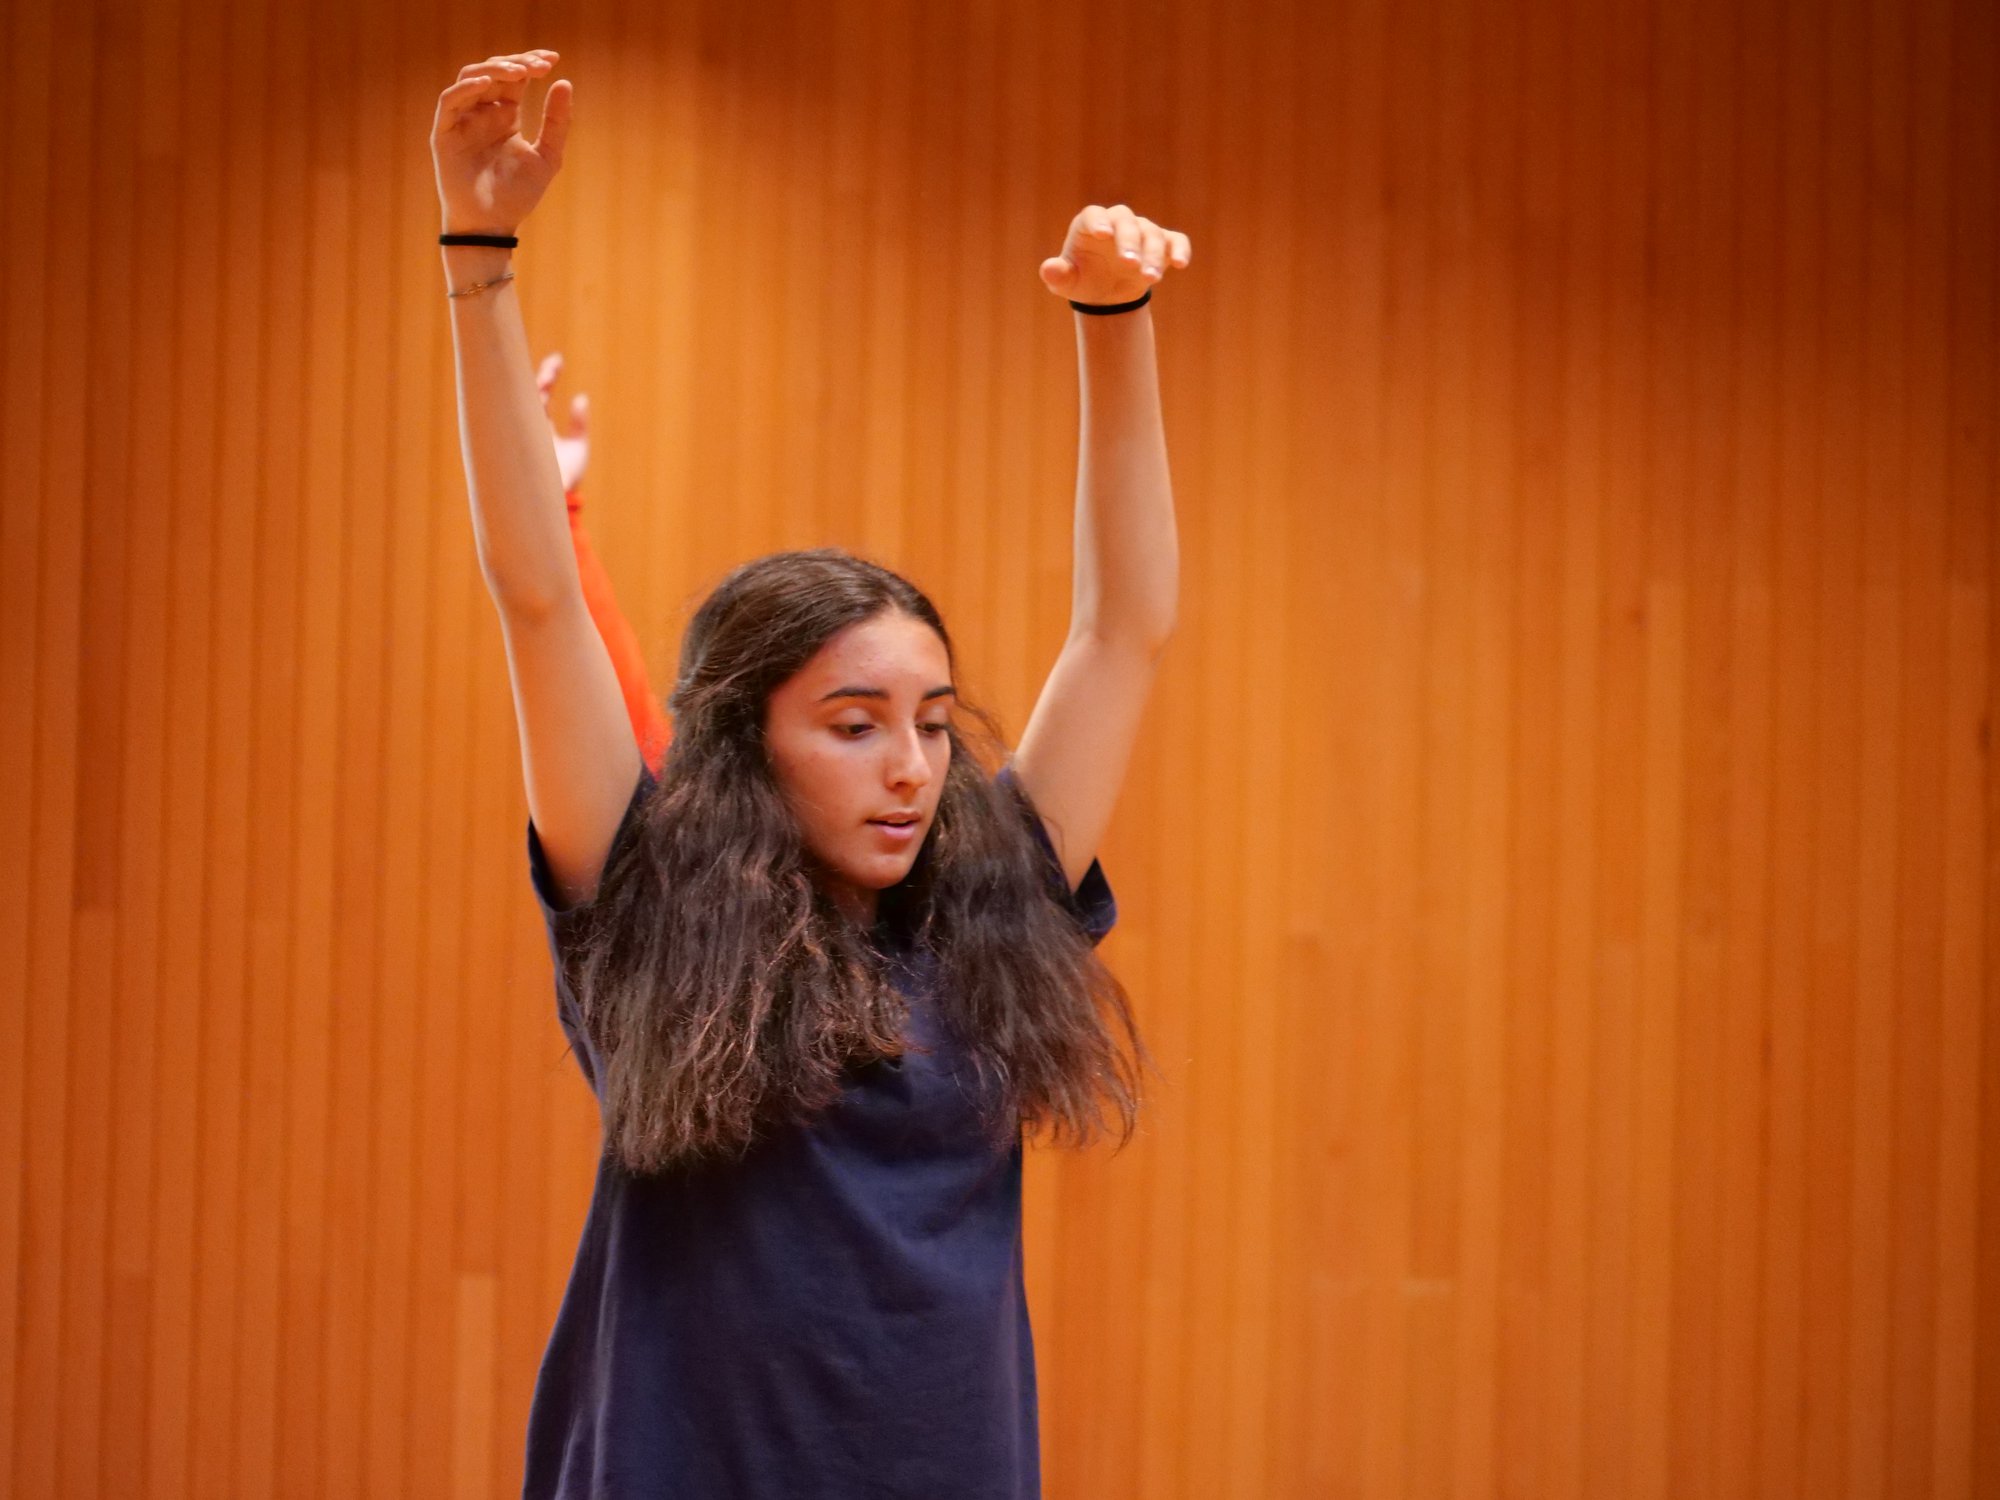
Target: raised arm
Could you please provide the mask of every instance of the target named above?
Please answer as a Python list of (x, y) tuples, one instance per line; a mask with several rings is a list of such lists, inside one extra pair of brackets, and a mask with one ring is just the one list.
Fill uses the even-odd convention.
[[(570, 538), (563, 487), (536, 385), (533, 362), (504, 247), (441, 246), (456, 358), (458, 410), (475, 539), (482, 573), (499, 614), (509, 664), (530, 812), (553, 874), (570, 903), (593, 895), (609, 845), (638, 780), (641, 765), (611, 661), (586, 607)], [(431, 139), (445, 233), (512, 236), (558, 171), (569, 124), (571, 86), (559, 79), (548, 90), (539, 137), (532, 145), (516, 129), (526, 83), (551, 73), (557, 54), (538, 50), (469, 64), (439, 98)]]
[[(1150, 305), (1112, 313), (1074, 312), (1082, 390), (1071, 628), (1012, 758), (1016, 776), (1043, 817), (1073, 889), (1088, 871), (1110, 822), (1162, 651), (1177, 617), (1179, 568), (1177, 533), (1160, 401)], [(1169, 270), (1188, 265), (1192, 248), (1186, 235), (1164, 229), (1123, 206), (1089, 206), (1075, 217), (1061, 253), (1042, 263), (1041, 277), (1051, 292), (1087, 306), (1116, 307), (1147, 296)]]

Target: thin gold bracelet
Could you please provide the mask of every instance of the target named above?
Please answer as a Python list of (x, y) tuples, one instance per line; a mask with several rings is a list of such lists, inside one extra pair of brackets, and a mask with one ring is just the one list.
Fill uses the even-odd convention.
[(501, 284), (514, 278), (515, 273), (510, 270), (502, 275), (487, 281), (475, 282), (461, 289), (447, 291), (448, 298), (458, 298), (473, 295), (480, 291)]

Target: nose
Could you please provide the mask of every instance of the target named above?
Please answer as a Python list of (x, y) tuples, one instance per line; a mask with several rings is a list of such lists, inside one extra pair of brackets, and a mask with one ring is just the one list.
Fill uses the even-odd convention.
[(931, 777), (930, 765), (923, 742), (923, 730), (913, 726), (905, 733), (895, 736), (895, 746), (888, 769), (888, 774), (892, 785), (919, 788), (927, 784)]

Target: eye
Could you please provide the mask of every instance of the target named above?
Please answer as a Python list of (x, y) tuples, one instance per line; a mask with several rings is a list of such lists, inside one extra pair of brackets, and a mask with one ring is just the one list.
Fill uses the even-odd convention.
[[(844, 737), (857, 738), (873, 729), (873, 725), (866, 723), (845, 723), (831, 726), (835, 733)], [(921, 723), (916, 727), (933, 736), (948, 733), (950, 726), (949, 721)]]

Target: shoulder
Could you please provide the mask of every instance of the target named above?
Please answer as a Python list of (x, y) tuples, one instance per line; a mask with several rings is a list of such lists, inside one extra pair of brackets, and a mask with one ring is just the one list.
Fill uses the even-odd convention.
[(1049, 895), (1077, 920), (1094, 945), (1103, 939), (1117, 922), (1117, 901), (1099, 860), (1094, 860), (1073, 890), (1068, 884), (1055, 844), (1037, 808), (1015, 774), (1011, 762), (1001, 767), (992, 780), (1002, 793), (1015, 804), (1039, 854)]
[[(531, 888), (544, 917), (554, 932), (565, 931), (580, 913), (589, 909), (590, 903), (568, 904), (563, 898), (532, 818), (526, 828)], [(658, 780), (643, 764), (606, 856), (605, 867), (607, 872), (635, 837), (643, 808), (658, 786)]]

